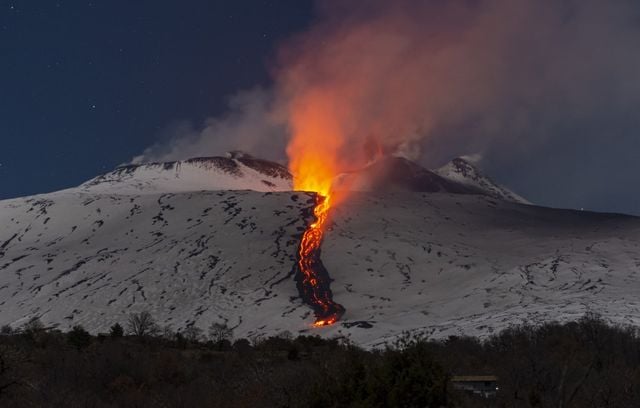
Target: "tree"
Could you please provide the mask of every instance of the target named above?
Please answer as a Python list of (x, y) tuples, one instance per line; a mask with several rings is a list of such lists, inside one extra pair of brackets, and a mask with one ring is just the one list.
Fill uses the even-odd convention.
[(200, 328), (194, 325), (189, 325), (191, 326), (187, 326), (183, 331), (183, 334), (186, 340), (190, 342), (198, 342), (202, 337), (203, 330)]
[(175, 340), (178, 347), (183, 349), (187, 346), (187, 342), (183, 334), (179, 331), (175, 334)]
[(170, 341), (174, 341), (176, 338), (176, 333), (172, 327), (171, 325), (166, 325), (162, 327), (161, 332), (161, 337), (166, 340)]
[(131, 314), (128, 320), (127, 325), (128, 332), (133, 335), (142, 337), (152, 335), (156, 333), (158, 329), (155, 321), (149, 312), (145, 311), (141, 311), (143, 312)]
[(279, 332), (275, 337), (291, 342), (294, 338), (291, 332), (287, 330), (286, 330)]
[(31, 318), (22, 326), (22, 331), (27, 334), (33, 334), (40, 331), (44, 330), (44, 325), (39, 318), (40, 317), (35, 316)]
[(110, 329), (110, 336), (113, 337), (122, 337), (124, 334), (124, 330), (122, 326), (118, 323), (115, 323)]
[(383, 406), (406, 406), (410, 407), (447, 406), (447, 390), (448, 376), (440, 365), (434, 361), (429, 351), (427, 342), (419, 339), (413, 341), (401, 350), (387, 350), (380, 365), (374, 373), (372, 381), (369, 386), (377, 391), (371, 395), (370, 400), (376, 403), (381, 402)]
[(75, 325), (72, 329), (67, 335), (67, 341), (73, 346), (77, 349), (80, 350), (88, 346), (91, 342), (91, 335), (80, 325)]
[(226, 323), (219, 323), (215, 322), (210, 325), (208, 331), (209, 337), (213, 342), (217, 344), (222, 342), (226, 340), (229, 341), (233, 338), (233, 330), (226, 325)]
[(0, 335), (9, 335), (13, 334), (13, 329), (10, 325), (6, 324), (1, 327), (0, 328)]

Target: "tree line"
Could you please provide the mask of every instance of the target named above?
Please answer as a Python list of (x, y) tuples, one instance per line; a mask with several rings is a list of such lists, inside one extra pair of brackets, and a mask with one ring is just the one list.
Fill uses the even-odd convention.
[[(46, 327), (35, 317), (19, 328), (0, 327), (0, 406), (27, 407), (374, 407), (640, 407), (640, 337), (635, 327), (608, 324), (597, 316), (589, 315), (575, 322), (514, 326), (483, 340), (464, 336), (434, 340), (406, 334), (385, 348), (373, 350), (362, 349), (343, 338), (324, 339), (317, 336), (294, 336), (287, 332), (268, 337), (234, 338), (232, 330), (225, 323), (213, 323), (206, 331), (191, 325), (179, 331), (158, 325), (148, 312), (131, 314), (123, 325), (114, 324), (107, 333), (92, 335), (79, 325), (66, 332)], [(494, 398), (486, 398), (458, 390), (451, 386), (451, 377), (462, 375), (492, 375), (498, 377), (499, 390)]]

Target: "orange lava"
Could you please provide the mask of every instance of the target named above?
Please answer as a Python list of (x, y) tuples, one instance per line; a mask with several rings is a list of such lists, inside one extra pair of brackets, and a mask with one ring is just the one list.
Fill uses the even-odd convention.
[(328, 326), (333, 324), (338, 320), (338, 316), (331, 316), (331, 317), (323, 319), (319, 319), (314, 322), (313, 326), (316, 327)]
[(313, 325), (316, 327), (331, 325), (337, 321), (343, 309), (332, 300), (330, 293), (326, 289), (322, 287), (317, 274), (318, 256), (324, 233), (329, 210), (331, 205), (331, 196), (318, 196), (314, 212), (316, 219), (304, 232), (299, 248), (299, 256), (298, 265), (300, 270), (303, 275), (302, 287), (311, 289), (306, 291), (307, 299), (316, 309), (317, 319)]

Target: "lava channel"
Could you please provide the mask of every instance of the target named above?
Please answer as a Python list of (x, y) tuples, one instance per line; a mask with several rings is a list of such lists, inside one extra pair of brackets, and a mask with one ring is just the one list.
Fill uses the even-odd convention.
[(313, 325), (317, 327), (330, 325), (336, 322), (345, 312), (344, 307), (333, 301), (330, 285), (331, 279), (320, 258), (321, 246), (325, 230), (325, 225), (330, 207), (330, 196), (323, 197), (317, 193), (313, 212), (316, 220), (308, 226), (303, 235), (299, 246), (297, 266), (299, 271), (297, 278), (299, 291), (304, 301), (311, 306), (317, 318)]

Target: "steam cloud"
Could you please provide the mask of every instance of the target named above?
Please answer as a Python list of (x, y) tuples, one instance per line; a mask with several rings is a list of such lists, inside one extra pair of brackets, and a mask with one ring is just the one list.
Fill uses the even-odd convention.
[(164, 131), (166, 142), (156, 144), (148, 148), (140, 155), (132, 159), (132, 163), (138, 163), (158, 161), (167, 161), (223, 154), (228, 151), (239, 150), (258, 153), (263, 157), (279, 160), (284, 159), (284, 146), (286, 142), (286, 131), (283, 120), (278, 120), (274, 114), (272, 91), (260, 88), (256, 88), (251, 90), (239, 92), (229, 99), (228, 112), (223, 116), (210, 118), (206, 120), (202, 127), (195, 127), (191, 122), (178, 122)]
[[(479, 153), (495, 166), (511, 166), (536, 152), (558, 145), (608, 139), (610, 143), (634, 143), (638, 138), (625, 130), (639, 126), (635, 116), (640, 99), (640, 7), (635, 0), (394, 0), (319, 1), (317, 21), (306, 32), (300, 33), (281, 46), (272, 89), (239, 93), (232, 101), (228, 116), (208, 120), (203, 129), (184, 128), (169, 144), (152, 147), (136, 160), (177, 159), (195, 155), (218, 154), (224, 149), (239, 148), (270, 158), (281, 158), (291, 130), (292, 108), (307, 100), (322, 101), (318, 106), (333, 117), (335, 131), (342, 133), (338, 149), (350, 165), (366, 162), (374, 146), (434, 165), (460, 154)], [(613, 128), (607, 135), (600, 131)]]

